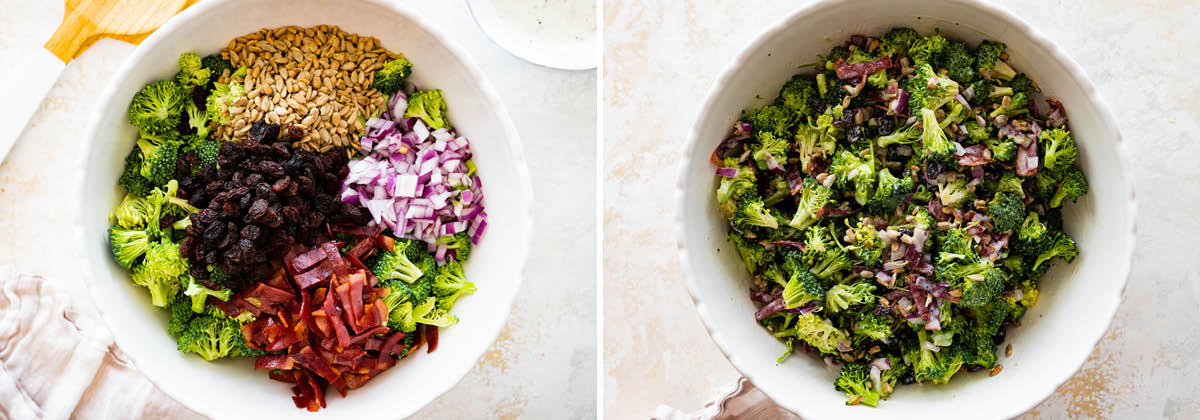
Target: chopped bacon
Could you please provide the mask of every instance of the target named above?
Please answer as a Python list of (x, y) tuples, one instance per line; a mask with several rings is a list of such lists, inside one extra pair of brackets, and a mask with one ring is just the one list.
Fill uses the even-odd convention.
[(438, 343), (438, 327), (433, 325), (429, 325), (425, 330), (426, 330), (427, 353), (431, 353), (436, 350)]
[[(329, 385), (344, 396), (347, 390), (360, 387), (376, 375), (396, 364), (396, 358), (406, 355), (428, 342), (430, 352), (437, 347), (437, 329), (420, 324), (414, 334), (416, 344), (404, 343), (405, 333), (391, 330), (386, 326), (388, 311), (383, 299), (390, 291), (375, 286), (380, 282), (366, 270), (357, 255), (341, 255), (338, 243), (330, 241), (311, 249), (294, 248), (287, 251), (286, 270), (281, 270), (270, 282), (260, 283), (218, 306), (231, 315), (247, 310), (258, 313), (258, 319), (242, 326), (241, 331), (249, 347), (274, 353), (257, 357), (254, 368), (267, 370), (272, 379), (292, 383), (293, 401), (297, 407), (315, 411), (325, 406), (324, 392)], [(379, 231), (371, 230), (365, 237), (370, 246), (359, 254), (365, 256), (377, 247), (385, 246), (385, 241), (373, 240)]]
[(257, 357), (254, 364), (254, 369), (257, 370), (261, 369), (268, 370), (278, 369), (281, 370), (289, 370), (293, 368), (295, 360), (288, 355), (285, 354), (271, 355), (265, 355)]
[(288, 260), (290, 267), (293, 272), (302, 272), (325, 260), (327, 256), (326, 251), (320, 248), (314, 248), (306, 252), (300, 254)]
[(362, 237), (375, 236), (380, 232), (380, 228), (367, 226), (358, 226), (330, 225), (331, 231), (345, 233), (358, 237)]
[(375, 248), (376, 244), (374, 235), (360, 239), (350, 251), (347, 255), (356, 258), (362, 258), (371, 250)]
[(844, 59), (839, 59), (834, 62), (835, 70), (839, 79), (845, 80), (870, 75), (880, 70), (892, 67), (892, 62), (890, 57), (884, 57), (879, 59), (864, 63), (850, 64), (846, 63)]
[(857, 213), (857, 210), (850, 209), (841, 207), (837, 208), (832, 208), (825, 207), (817, 209), (816, 213), (817, 217), (821, 218), (834, 217), (846, 217)]

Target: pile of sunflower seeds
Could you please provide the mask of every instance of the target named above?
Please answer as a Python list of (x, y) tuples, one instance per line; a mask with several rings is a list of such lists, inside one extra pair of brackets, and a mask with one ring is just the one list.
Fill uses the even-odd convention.
[[(247, 67), (247, 75), (231, 80), (243, 84), (248, 95), (235, 101), (229, 111), (232, 117), (230, 124), (218, 127), (215, 134), (224, 141), (248, 139), (251, 125), (260, 120), (287, 126), (294, 125), (304, 129), (305, 136), (292, 145), (307, 150), (324, 152), (336, 146), (358, 148), (357, 135), (363, 130), (363, 121), (385, 106), (387, 97), (370, 87), (375, 73), (386, 62), (399, 56), (381, 47), (378, 39), (345, 32), (335, 26), (321, 25), (309, 28), (290, 26), (263, 30), (233, 39), (220, 55), (236, 68)], [(227, 70), (218, 80), (229, 84), (232, 75)]]

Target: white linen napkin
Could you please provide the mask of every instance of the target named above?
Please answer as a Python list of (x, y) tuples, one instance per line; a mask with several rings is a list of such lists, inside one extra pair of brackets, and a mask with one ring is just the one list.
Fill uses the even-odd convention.
[(9, 419), (197, 419), (202, 417), (181, 405), (160, 391), (129, 363), (115, 344), (107, 327), (99, 320), (75, 311), (66, 296), (49, 281), (39, 276), (16, 273), (10, 266), (0, 266), (0, 418)]
[(704, 404), (703, 408), (689, 413), (664, 405), (657, 407), (651, 420), (733, 420), (744, 419), (767, 420), (799, 420), (799, 417), (777, 405), (743, 376), (715, 398)]

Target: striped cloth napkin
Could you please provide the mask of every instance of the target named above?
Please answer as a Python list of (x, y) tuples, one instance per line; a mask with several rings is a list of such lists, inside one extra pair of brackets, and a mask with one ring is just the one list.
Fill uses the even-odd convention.
[(65, 294), (55, 288), (52, 283), (39, 276), (16, 273), (10, 266), (0, 266), (0, 418), (7, 419), (193, 419), (201, 417), (161, 392), (129, 363), (115, 344), (109, 331), (101, 321), (76, 311)]
[(743, 377), (714, 399), (704, 404), (703, 408), (689, 413), (661, 404), (655, 411), (652, 420), (733, 420), (744, 419), (767, 420), (799, 420), (799, 417), (777, 405), (745, 378)]

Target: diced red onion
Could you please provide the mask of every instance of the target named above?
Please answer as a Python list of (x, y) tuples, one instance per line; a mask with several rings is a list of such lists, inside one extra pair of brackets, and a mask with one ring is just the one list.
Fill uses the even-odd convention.
[(738, 168), (723, 167), (716, 170), (716, 174), (723, 177), (732, 178), (736, 177), (738, 173)]

